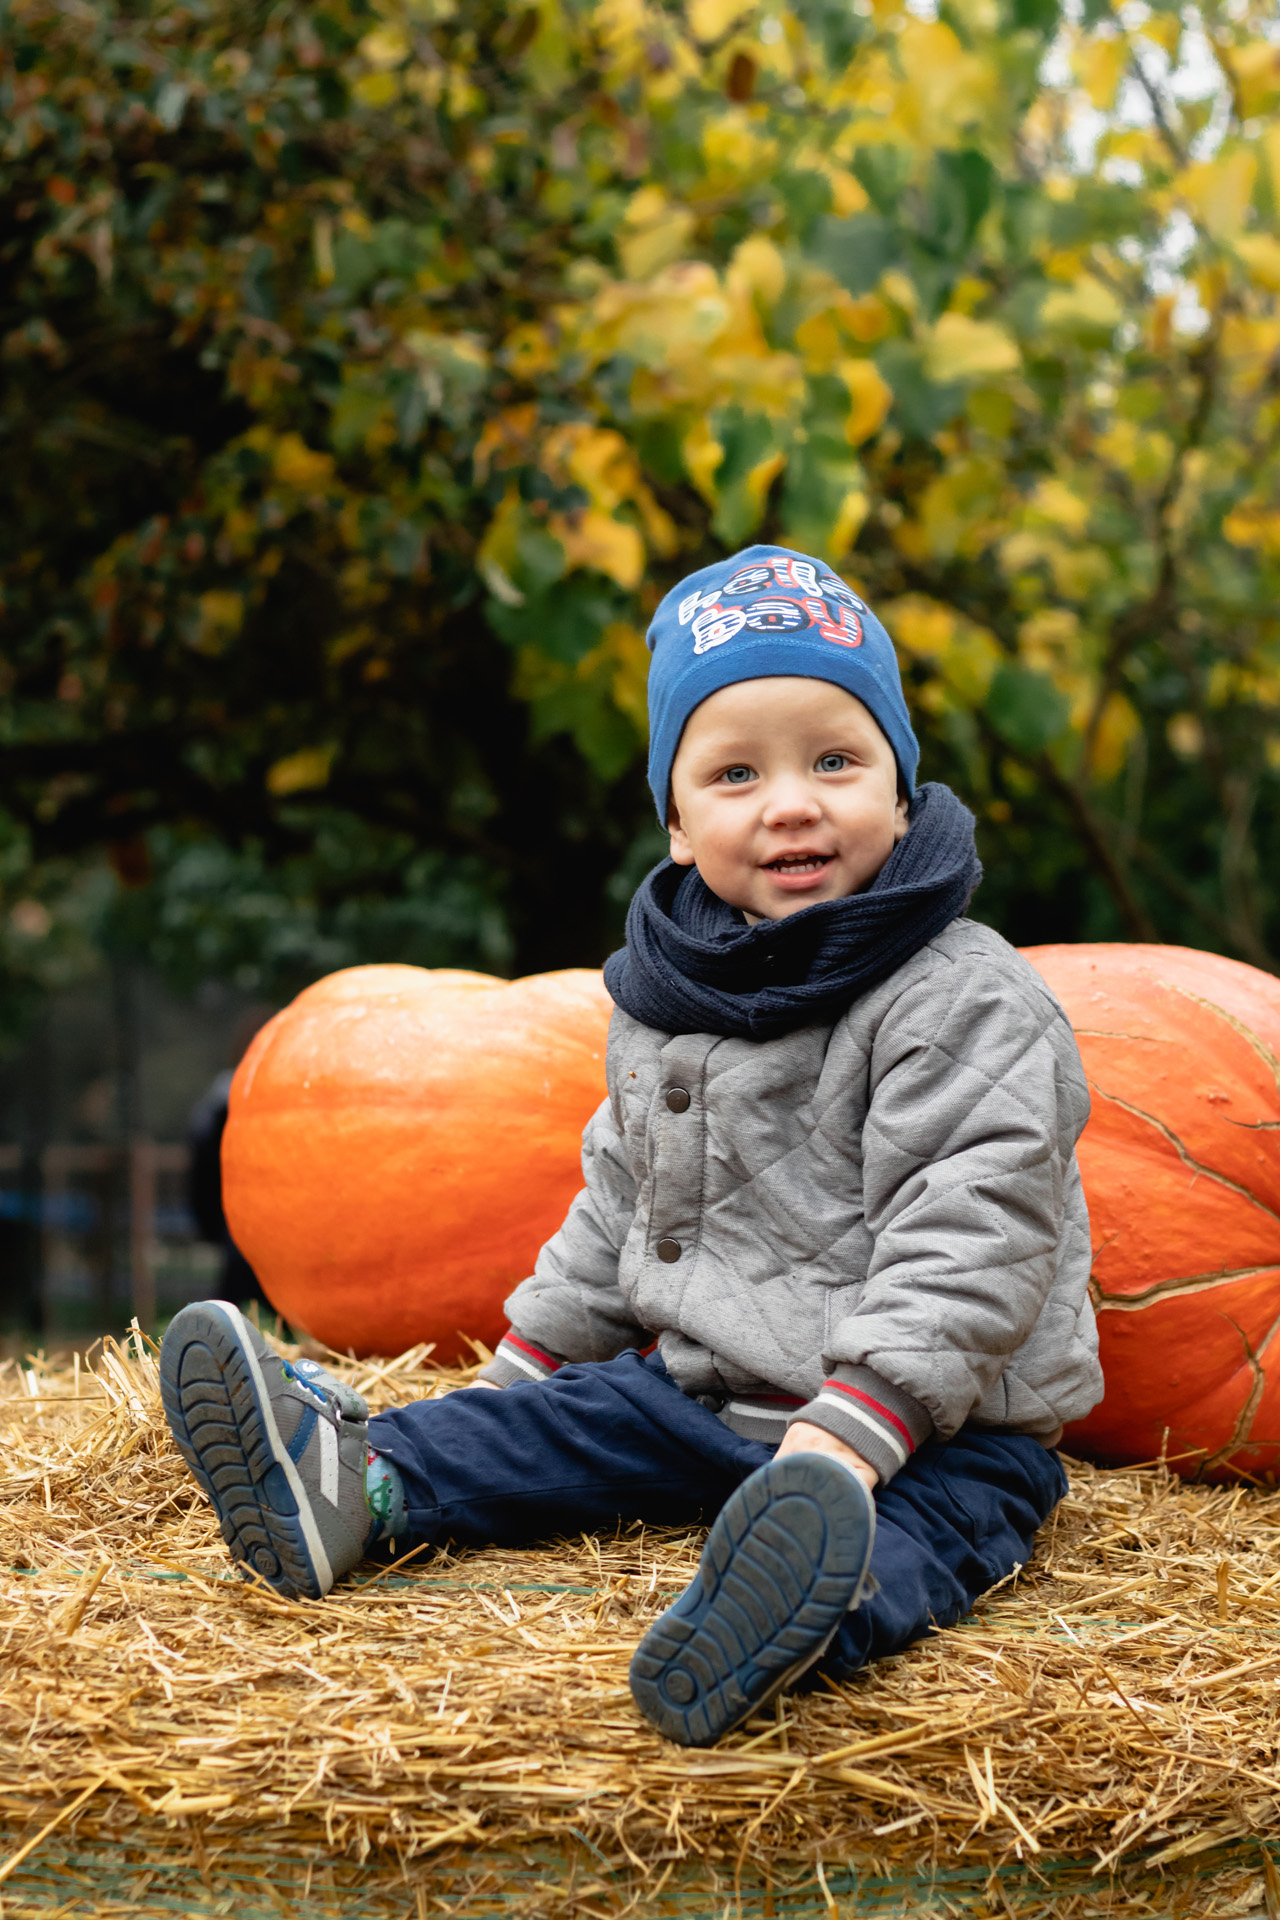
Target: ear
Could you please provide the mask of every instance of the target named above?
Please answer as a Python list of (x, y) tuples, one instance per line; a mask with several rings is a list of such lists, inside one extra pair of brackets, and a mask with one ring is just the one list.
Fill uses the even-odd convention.
[(675, 863), (684, 866), (694, 866), (695, 856), (690, 842), (681, 823), (678, 809), (673, 798), (669, 803), (667, 827), (670, 837), (670, 856)]
[(894, 839), (896, 845), (907, 833), (909, 825), (908, 815), (910, 802), (904, 793), (899, 792), (895, 805), (894, 822)]

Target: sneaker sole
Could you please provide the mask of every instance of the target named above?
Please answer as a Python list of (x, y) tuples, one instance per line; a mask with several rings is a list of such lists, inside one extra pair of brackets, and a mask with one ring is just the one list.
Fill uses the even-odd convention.
[(795, 1454), (758, 1470), (734, 1492), (713, 1524), (696, 1577), (684, 1594), (647, 1632), (636, 1651), (630, 1669), (631, 1692), (642, 1714), (664, 1736), (686, 1747), (711, 1744), (742, 1723), (818, 1660), (864, 1589), (875, 1525), (875, 1506), (866, 1484), (837, 1462), (820, 1454)]
[(160, 1367), (163, 1408), (176, 1446), (214, 1507), (226, 1545), (237, 1562), (289, 1598), (320, 1598), (332, 1588), (334, 1577), (301, 1476), (280, 1434), (261, 1367), (242, 1314), (228, 1302), (206, 1302), (181, 1309), (164, 1336)]

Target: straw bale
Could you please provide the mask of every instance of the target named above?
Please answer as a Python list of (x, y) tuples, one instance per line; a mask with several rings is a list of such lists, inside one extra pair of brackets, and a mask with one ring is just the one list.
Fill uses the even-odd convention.
[[(233, 1575), (210, 1512), (167, 1439), (153, 1348), (137, 1336), (90, 1357), (0, 1363), (0, 1827), (0, 1896), (21, 1913), (25, 1872), (68, 1849), (114, 1848), (121, 1860), (260, 1860), (297, 1875), (361, 1870), (361, 1889), (416, 1888), (407, 1911), (684, 1912), (676, 1896), (694, 1868), (729, 1893), (791, 1876), (830, 1914), (850, 1885), (953, 1878), (952, 1911), (974, 1911), (958, 1884), (991, 1885), (981, 1910), (1066, 1913), (1163, 1913), (1149, 1888), (1180, 1885), (1209, 1863), (1223, 1872), (1200, 1883), (1195, 1913), (1280, 1912), (1280, 1880), (1255, 1843), (1280, 1831), (1280, 1492), (1187, 1485), (1160, 1467), (1108, 1472), (1081, 1465), (1032, 1562), (966, 1620), (853, 1681), (788, 1699), (710, 1752), (685, 1752), (663, 1742), (638, 1718), (626, 1687), (636, 1637), (692, 1576), (702, 1536), (636, 1527), (524, 1551), (432, 1552), (361, 1571), (322, 1604), (292, 1604)], [(378, 1408), (452, 1390), (470, 1374), (435, 1370), (422, 1348), (388, 1362), (333, 1362)], [(489, 1908), (474, 1865), (525, 1886), (548, 1848), (580, 1872)], [(1044, 1903), (1066, 1864), (1076, 1863), (1082, 1893)], [(472, 1872), (464, 1908), (448, 1891)]]

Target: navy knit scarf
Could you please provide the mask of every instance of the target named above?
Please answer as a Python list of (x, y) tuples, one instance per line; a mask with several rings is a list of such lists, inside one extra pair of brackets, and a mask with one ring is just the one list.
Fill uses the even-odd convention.
[(910, 810), (910, 828), (867, 890), (752, 926), (707, 887), (697, 870), (664, 861), (644, 879), (629, 907), (625, 947), (605, 963), (604, 981), (616, 1004), (643, 1024), (669, 1033), (703, 1032), (765, 1040), (811, 1023), (833, 1021), (865, 990), (890, 974), (963, 912), (983, 873), (974, 846), (974, 818), (948, 787), (932, 782), (919, 788)]

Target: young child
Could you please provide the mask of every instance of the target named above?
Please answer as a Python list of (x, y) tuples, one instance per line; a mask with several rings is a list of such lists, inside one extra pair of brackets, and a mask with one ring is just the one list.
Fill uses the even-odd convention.
[(889, 638), (867, 607), (822, 562), (761, 545), (690, 576), (662, 601), (650, 629), (651, 786), (672, 850), (634, 896), (624, 949), (609, 961), (608, 1095), (583, 1136), (584, 1190), (507, 1305), (511, 1327), (476, 1388), (376, 1416), (314, 1363), (283, 1363), (229, 1304), (184, 1308), (165, 1335), (161, 1377), (176, 1444), (216, 1508), (231, 1554), (285, 1595), (322, 1595), (378, 1540), (512, 1545), (631, 1521), (682, 1525), (715, 1515), (697, 1577), (643, 1638), (631, 1666), (636, 1704), (662, 1733), (686, 1745), (711, 1743), (813, 1667), (839, 1678), (955, 1619), (1029, 1557), (1035, 1532), (1067, 1488), (1055, 1441), (1100, 1398), (1087, 1217), (1073, 1148), (1089, 1111), (1086, 1086), (1069, 1022), (1041, 979), (1002, 938), (963, 915), (979, 876), (971, 815), (945, 786), (914, 786), (918, 755)]

